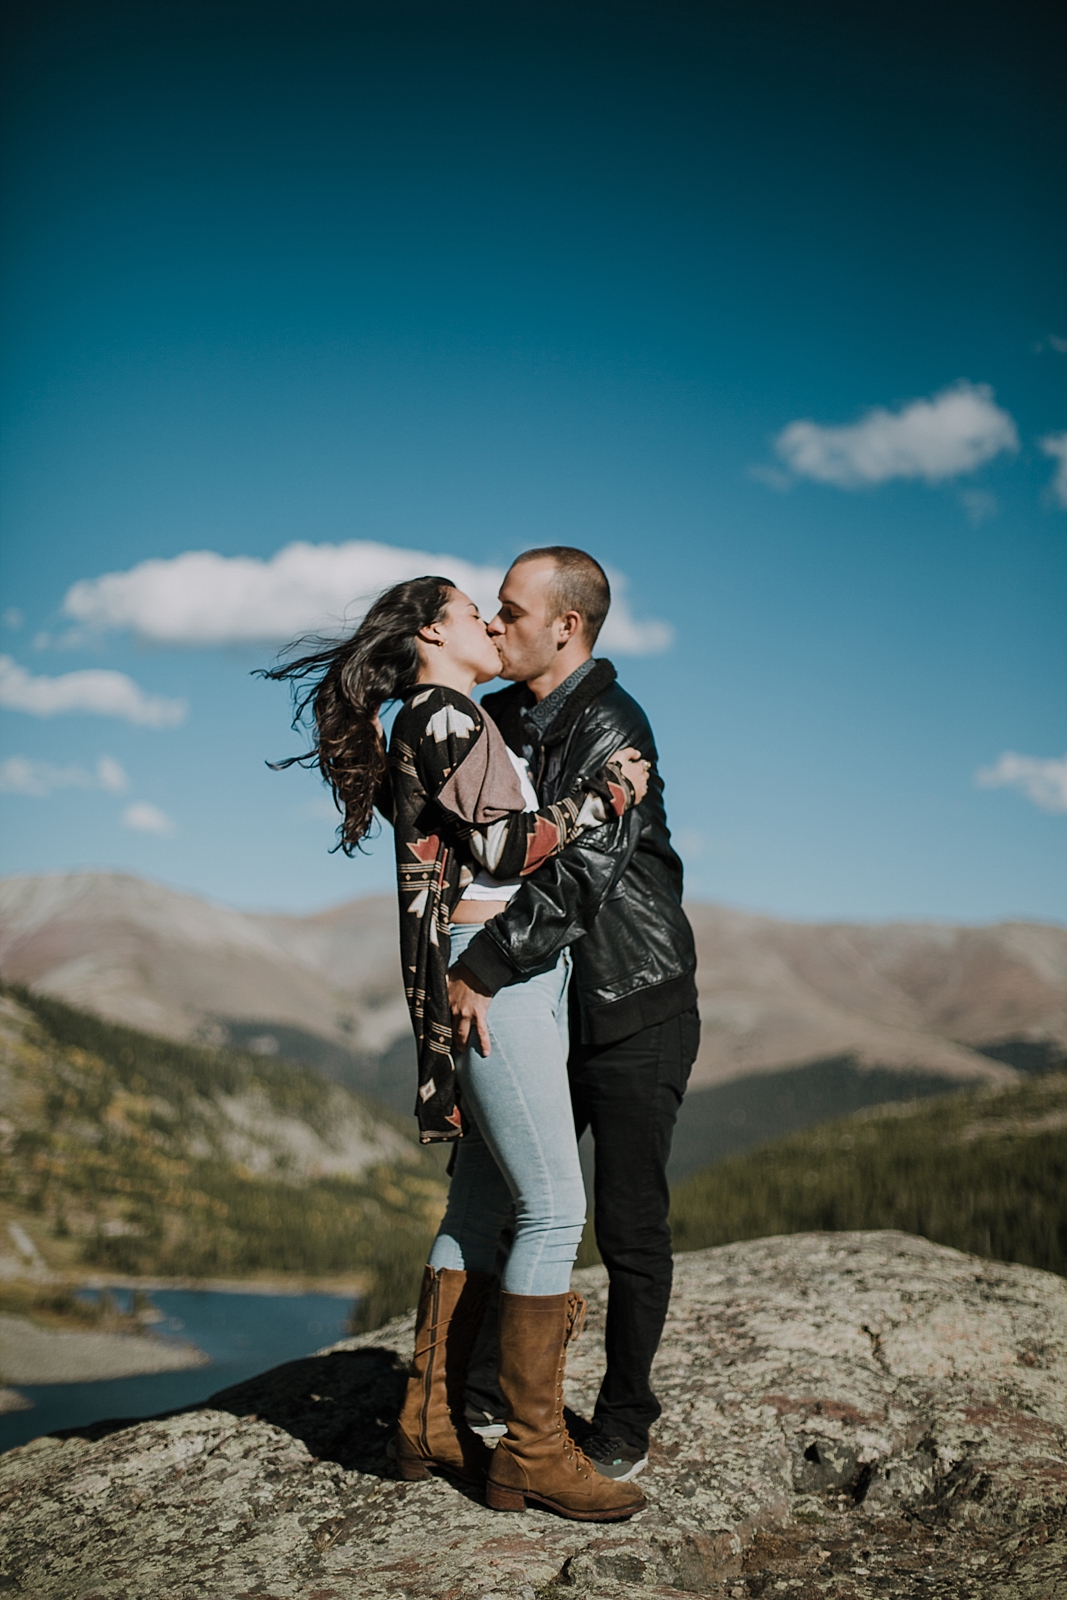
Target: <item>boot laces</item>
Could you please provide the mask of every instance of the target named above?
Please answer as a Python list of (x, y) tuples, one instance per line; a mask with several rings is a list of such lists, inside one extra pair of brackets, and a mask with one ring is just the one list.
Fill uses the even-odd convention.
[(568, 1295), (566, 1333), (564, 1343), (564, 1347), (581, 1335), (585, 1325), (587, 1309), (587, 1303), (583, 1297), (575, 1291), (570, 1291)]
[[(572, 1437), (564, 1419), (564, 1391), (565, 1359), (561, 1357), (557, 1373), (556, 1415), (557, 1429), (565, 1456), (571, 1461), (580, 1476), (588, 1479), (595, 1470), (589, 1458)], [(576, 1295), (571, 1298), (578, 1301), (584, 1324), (585, 1301)]]

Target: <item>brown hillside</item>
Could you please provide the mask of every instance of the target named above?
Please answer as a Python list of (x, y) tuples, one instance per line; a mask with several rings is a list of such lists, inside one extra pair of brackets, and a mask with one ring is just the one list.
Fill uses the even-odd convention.
[[(179, 1038), (221, 1039), (234, 1026), (256, 1047), (293, 1054), (303, 1036), (374, 1059), (408, 1037), (396, 947), (396, 907), (391, 896), (367, 897), (308, 917), (244, 913), (127, 875), (81, 873), (7, 879), (0, 886), (0, 973), (119, 1021)], [(1009, 1039), (1067, 1047), (1067, 928), (1019, 922), (977, 928), (938, 924), (802, 924), (696, 903), (688, 907), (697, 933), (704, 1040), (692, 1083), (695, 1089), (830, 1058), (947, 1078), (1003, 1080), (1013, 1073), (975, 1049)]]

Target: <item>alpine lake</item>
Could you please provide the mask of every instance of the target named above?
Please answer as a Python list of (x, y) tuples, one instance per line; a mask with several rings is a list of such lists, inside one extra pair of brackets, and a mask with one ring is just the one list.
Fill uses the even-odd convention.
[[(150, 1290), (149, 1298), (158, 1315), (151, 1328), (155, 1337), (196, 1346), (210, 1361), (195, 1368), (99, 1381), (15, 1386), (32, 1408), (0, 1414), (0, 1452), (42, 1435), (113, 1418), (142, 1418), (203, 1403), (209, 1396), (286, 1361), (301, 1357), (345, 1337), (354, 1302), (352, 1296), (320, 1293), (290, 1294), (185, 1289)], [(119, 1310), (130, 1310), (132, 1291), (110, 1290)]]

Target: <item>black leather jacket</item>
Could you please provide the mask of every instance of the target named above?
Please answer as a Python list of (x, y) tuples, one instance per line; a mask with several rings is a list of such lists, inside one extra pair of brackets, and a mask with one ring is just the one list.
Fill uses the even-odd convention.
[[(525, 881), (504, 912), (492, 919), (468, 946), (462, 959), (492, 993), (545, 965), (563, 947), (571, 945), (582, 1042), (604, 1045), (674, 1016), (696, 1004), (694, 939), (681, 905), (683, 868), (670, 843), (653, 734), (642, 708), (618, 685), (613, 664), (601, 659), (570, 694), (545, 735), (533, 780), (543, 803), (548, 804), (624, 745), (636, 746), (651, 763), (649, 790), (641, 805), (615, 821), (585, 833)], [(524, 684), (485, 697), (482, 703), (514, 750), (522, 749), (524, 738), (521, 710), (533, 702)]]

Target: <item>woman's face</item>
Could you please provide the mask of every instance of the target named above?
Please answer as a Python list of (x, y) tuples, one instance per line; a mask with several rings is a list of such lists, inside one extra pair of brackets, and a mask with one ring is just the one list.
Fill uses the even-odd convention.
[(476, 605), (465, 593), (455, 590), (452, 594), (444, 617), (435, 629), (443, 641), (441, 652), (460, 669), (473, 672), (477, 684), (487, 683), (500, 674), (500, 658), (496, 647), (486, 630), (486, 622), (482, 618)]

